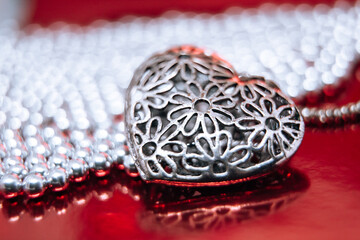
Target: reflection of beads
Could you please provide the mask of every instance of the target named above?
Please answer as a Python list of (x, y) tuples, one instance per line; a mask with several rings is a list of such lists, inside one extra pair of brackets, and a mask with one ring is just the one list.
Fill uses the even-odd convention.
[[(122, 169), (126, 167), (127, 172), (132, 171), (131, 175), (135, 176), (132, 158), (129, 157), (128, 150), (124, 143), (125, 138), (121, 132), (114, 132), (110, 134), (106, 130), (101, 130), (106, 137), (107, 142), (96, 133), (92, 135), (80, 134), (84, 132), (76, 131), (72, 131), (72, 137), (67, 137), (56, 127), (36, 128), (32, 125), (27, 125), (26, 129), (34, 127), (36, 134), (29, 134), (29, 130), (25, 135), (22, 130), (3, 129), (3, 141), (4, 157), (0, 166), (0, 187), (5, 196), (9, 198), (17, 196), (21, 191), (32, 197), (37, 197), (41, 195), (48, 186), (55, 191), (60, 191), (65, 189), (68, 185), (70, 179), (77, 182), (85, 180), (90, 171), (94, 172), (96, 176), (103, 176), (107, 174), (112, 166), (115, 165)], [(28, 145), (34, 141), (38, 141), (37, 145)], [(74, 135), (80, 135), (83, 137), (77, 137)]]
[(136, 201), (140, 200), (140, 194), (144, 191), (143, 182), (138, 178), (132, 178), (122, 171), (116, 169), (112, 169), (112, 172), (107, 176), (103, 178), (90, 178), (83, 182), (70, 185), (67, 190), (55, 193), (48, 192), (45, 196), (38, 198), (28, 198), (25, 196), (20, 196), (14, 200), (15, 199), (0, 199), (0, 206), (2, 206), (2, 211), (9, 220), (10, 221), (16, 221), (20, 219), (21, 215), (28, 214), (36, 220), (41, 220), (46, 215), (55, 210), (57, 214), (64, 214), (70, 205), (83, 205), (89, 200), (93, 198), (97, 199), (101, 201), (105, 201), (111, 197), (114, 192), (117, 192), (128, 195)]
[[(160, 220), (177, 215), (180, 217), (186, 216), (190, 213), (210, 213), (212, 216), (214, 209), (234, 208), (244, 213), (251, 212), (253, 217), (264, 216), (264, 209), (268, 209), (265, 214), (270, 214), (275, 210), (290, 203), (304, 193), (310, 185), (306, 177), (295, 169), (287, 168), (279, 168), (277, 171), (263, 178), (234, 186), (227, 186), (216, 191), (206, 188), (194, 188), (174, 187), (158, 184), (146, 184), (138, 178), (132, 178), (123, 172), (115, 169), (107, 176), (103, 178), (91, 178), (84, 182), (70, 185), (68, 190), (57, 193), (50, 193), (40, 198), (31, 199), (21, 196), (14, 201), (13, 199), (6, 199), (0, 200), (2, 211), (10, 221), (16, 221), (20, 219), (21, 215), (29, 215), (37, 221), (41, 219), (55, 210), (58, 215), (63, 214), (73, 205), (82, 205), (91, 199), (96, 199), (100, 201), (107, 201), (115, 192), (128, 195), (135, 201), (139, 201), (144, 207), (141, 213), (140, 224), (144, 224), (148, 227), (152, 225), (165, 224), (160, 226), (164, 228), (172, 228), (173, 224), (167, 225), (169, 221), (163, 222)], [(247, 220), (249, 216), (235, 211), (233, 216), (239, 221)], [(221, 211), (218, 217), (221, 219), (229, 214), (224, 215), (225, 212)], [(182, 207), (185, 201), (188, 207), (185, 209)], [(184, 223), (190, 224), (193, 221)]]
[[(338, 84), (339, 79), (347, 76), (360, 51), (359, 6), (347, 6), (340, 3), (331, 8), (325, 5), (319, 5), (313, 8), (303, 5), (296, 7), (285, 5), (277, 6), (265, 5), (257, 10), (245, 10), (233, 9), (218, 15), (172, 13), (153, 19), (144, 17), (134, 18), (128, 17), (115, 22), (98, 21), (87, 27), (82, 27), (57, 23), (48, 29), (30, 25), (25, 31), (20, 31), (14, 22), (3, 22), (0, 26), (1, 51), (0, 62), (0, 187), (7, 197), (13, 197), (24, 191), (36, 198), (47, 187), (57, 190), (65, 189), (69, 180), (82, 181), (91, 170), (98, 176), (105, 175), (113, 164), (135, 175), (135, 167), (125, 144), (123, 117), (123, 92), (130, 80), (135, 67), (154, 51), (186, 43), (214, 49), (222, 56), (234, 64), (237, 70), (275, 80), (282, 90), (292, 97), (299, 98), (310, 92), (319, 91), (325, 86)], [(359, 113), (359, 103), (336, 109), (323, 110), (308, 108), (302, 110), (305, 119), (319, 118), (325, 122)]]

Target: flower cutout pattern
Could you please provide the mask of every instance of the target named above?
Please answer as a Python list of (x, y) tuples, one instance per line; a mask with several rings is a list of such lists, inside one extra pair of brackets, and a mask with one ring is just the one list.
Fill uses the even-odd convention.
[(205, 54), (204, 50), (191, 46), (183, 46), (179, 47), (173, 48), (166, 52), (170, 55), (166, 59), (166, 66), (161, 70), (172, 78), (179, 74), (182, 79), (186, 81), (196, 81), (198, 74), (209, 75), (211, 80), (215, 80), (222, 81), (231, 79), (235, 76), (235, 72), (232, 70), (231, 65), (226, 62), (216, 55), (214, 54)]
[(167, 184), (189, 185), (198, 183), (211, 185), (215, 182), (240, 181), (244, 178), (248, 179), (267, 170), (289, 158), (298, 148), (304, 132), (304, 124), (298, 111), (290, 99), (286, 98), (275, 84), (260, 77), (238, 76), (230, 64), (213, 54), (209, 54), (202, 50), (191, 46), (182, 46), (151, 57), (138, 68), (128, 89), (125, 117), (130, 149), (141, 177), (145, 180), (162, 181)]
[(134, 134), (135, 141), (138, 145), (139, 151), (139, 157), (144, 159), (143, 164), (146, 170), (156, 177), (173, 177), (177, 169), (177, 165), (173, 159), (173, 157), (179, 157), (184, 155), (186, 148), (185, 143), (171, 139), (176, 133), (176, 126), (173, 132), (174, 127), (169, 125), (163, 128), (162, 123), (159, 117), (154, 117), (149, 120), (146, 124), (146, 133), (139, 131)]
[(223, 95), (220, 87), (216, 83), (209, 84), (203, 89), (198, 82), (191, 81), (187, 83), (186, 87), (187, 91), (182, 93), (178, 92), (173, 94), (169, 102), (175, 104), (176, 106), (168, 112), (167, 117), (170, 121), (178, 121), (182, 122), (181, 126), (181, 130), (184, 136), (190, 136), (198, 132), (201, 126), (202, 131), (208, 133), (213, 133), (219, 131), (219, 123), (226, 125), (233, 124), (234, 118), (229, 110), (235, 107), (235, 103), (231, 97)]
[(245, 145), (240, 145), (232, 146), (232, 138), (231, 134), (227, 131), (220, 131), (213, 134), (208, 134), (204, 133), (200, 134), (195, 137), (195, 145), (198, 152), (196, 153), (191, 153), (187, 154), (182, 163), (185, 169), (192, 171), (199, 172), (204, 172), (215, 177), (223, 177), (232, 173), (228, 173), (235, 170), (232, 167), (240, 166), (249, 160), (251, 153), (249, 146)]
[(193, 81), (196, 79), (197, 73), (205, 74), (209, 74), (209, 70), (210, 66), (208, 62), (203, 60), (203, 59), (198, 57), (199, 53), (201, 56), (204, 52), (194, 47), (188, 46), (179, 48), (175, 48), (170, 51), (174, 56), (167, 64), (166, 68), (164, 68), (164, 72), (168, 72), (168, 74), (174, 77), (179, 73), (181, 78), (187, 81)]
[(133, 89), (131, 93), (133, 102), (131, 112), (130, 110), (131, 117), (139, 121), (144, 121), (148, 120), (151, 116), (150, 111), (150, 107), (157, 109), (161, 109), (168, 105), (168, 98), (164, 94), (169, 91), (174, 87), (172, 81), (162, 80), (154, 83), (148, 83)]
[[(259, 79), (252, 79), (248, 77), (241, 77), (240, 77), (231, 81), (227, 81), (222, 87), (225, 94), (234, 98), (238, 97), (240, 96), (243, 101), (257, 101), (259, 97), (268, 97), (273, 98), (276, 94), (276, 90), (278, 87), (273, 83), (269, 81), (265, 83), (265, 80)], [(273, 87), (269, 85), (270, 82)]]
[(276, 159), (284, 157), (284, 154), (290, 154), (292, 149), (291, 146), (295, 140), (299, 140), (302, 136), (301, 132), (303, 131), (299, 114), (296, 109), (292, 104), (287, 104), (277, 107), (274, 101), (268, 97), (264, 97), (259, 100), (259, 106), (253, 102), (246, 101), (241, 103), (240, 107), (246, 116), (241, 117), (237, 120), (236, 125), (240, 130), (252, 131), (248, 138), (248, 142), (252, 147), (253, 149), (258, 150), (262, 149), (266, 147), (269, 154)]

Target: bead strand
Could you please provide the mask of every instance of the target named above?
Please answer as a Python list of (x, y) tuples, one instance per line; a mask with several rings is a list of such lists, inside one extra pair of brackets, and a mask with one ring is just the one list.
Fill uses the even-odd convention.
[(350, 122), (356, 119), (360, 114), (360, 101), (356, 102), (350, 103), (340, 107), (329, 107), (325, 108), (313, 107), (310, 108), (306, 107), (302, 108), (301, 112), (304, 119), (307, 124), (334, 124), (339, 123)]
[[(338, 2), (332, 7), (322, 4), (312, 7), (306, 5), (292, 6), (288, 4), (277, 6), (267, 4), (257, 9), (232, 9), (215, 15), (172, 12), (158, 18), (126, 17), (115, 22), (99, 21), (84, 27), (57, 23), (47, 28), (32, 25), (21, 31), (15, 21), (1, 22), (0, 27), (0, 141), (0, 191), (5, 197), (10, 198), (23, 194), (33, 197), (39, 197), (48, 189), (59, 191), (66, 189), (71, 181), (84, 181), (91, 172), (100, 177), (106, 175), (113, 166), (123, 169), (133, 176), (138, 176), (126, 145), (124, 125), (122, 121), (124, 112), (124, 90), (127, 86), (137, 65), (156, 50), (162, 50), (174, 45), (191, 44), (214, 49), (223, 57), (236, 64), (235, 69), (247, 71), (250, 75), (261, 75), (268, 79), (273, 79), (280, 88), (291, 97), (300, 99), (307, 94), (321, 91), (325, 86), (336, 86), (341, 79), (349, 75), (354, 62), (358, 59), (360, 51), (360, 6)], [(331, 123), (343, 119), (348, 120), (359, 113), (359, 102), (339, 108), (320, 109), (316, 108), (304, 108), (302, 112), (307, 122)]]

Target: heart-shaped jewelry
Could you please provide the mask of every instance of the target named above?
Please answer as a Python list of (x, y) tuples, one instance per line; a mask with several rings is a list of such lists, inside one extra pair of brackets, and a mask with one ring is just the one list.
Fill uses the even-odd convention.
[(127, 136), (130, 150), (142, 180), (175, 185), (196, 186), (224, 185), (251, 179), (267, 174), (288, 160), (298, 148), (302, 140), (304, 132), (304, 123), (301, 115), (292, 100), (285, 96), (274, 83), (261, 77), (239, 76), (231, 65), (216, 55), (192, 46), (181, 46), (153, 56), (143, 63), (136, 71), (127, 92), (126, 113), (125, 120), (128, 131)]

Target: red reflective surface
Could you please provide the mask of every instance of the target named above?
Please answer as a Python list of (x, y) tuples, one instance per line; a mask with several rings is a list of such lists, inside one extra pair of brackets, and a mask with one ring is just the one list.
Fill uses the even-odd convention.
[[(147, 184), (115, 170), (107, 179), (92, 179), (84, 184), (72, 185), (70, 190), (62, 194), (53, 195), (49, 194), (38, 200), (2, 201), (0, 217), (0, 239), (208, 239), (359, 239), (360, 233), (360, 126), (348, 124), (341, 128), (307, 128), (303, 143), (291, 161), (290, 166), (259, 180), (227, 187), (194, 189)], [(64, 5), (55, 1), (38, 1), (31, 21), (48, 23), (57, 18), (45, 20), (51, 12), (56, 16), (66, 20), (65, 10), (61, 16), (61, 9), (71, 7), (70, 1), (64, 1)], [(359, 99), (360, 87), (360, 67), (344, 87), (343, 92), (328, 100), (340, 104)], [(82, 12), (78, 19), (90, 18), (94, 13), (77, 3), (73, 7), (75, 12)], [(117, 16), (122, 5), (117, 3), (112, 16)], [(160, 5), (160, 0), (155, 3), (155, 9), (164, 9)], [(49, 4), (53, 4), (48, 13), (43, 13)], [(113, 1), (104, 4), (104, 10), (108, 8)], [(206, 6), (205, 2), (201, 1), (196, 7)], [(76, 20), (76, 16), (70, 15), (70, 21)], [(224, 1), (224, 6), (234, 1)], [(126, 4), (122, 7), (127, 10)]]
[[(313, 5), (318, 3), (333, 4), (337, 0), (270, 0), (266, 1), (262, 0), (224, 0), (220, 1), (210, 0), (183, 0), (179, 1), (171, 0), (87, 0), (64, 0), (58, 1), (38, 0), (34, 0), (34, 11), (31, 15), (30, 21), (46, 25), (50, 24), (55, 21), (64, 21), (74, 23), (85, 24), (89, 23), (98, 18), (113, 20), (125, 15), (157, 16), (168, 10), (216, 13), (223, 11), (232, 6), (238, 6), (246, 8), (257, 7), (264, 3), (271, 3), (278, 4), (289, 3), (297, 5), (302, 4), (309, 4)], [(347, 2), (355, 3), (355, 0), (347, 0)]]

